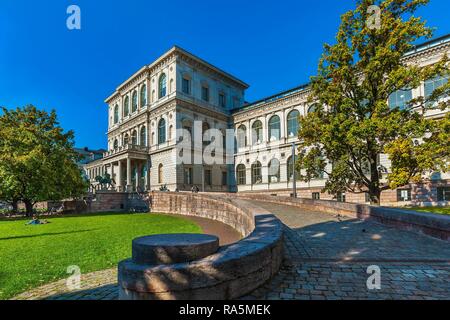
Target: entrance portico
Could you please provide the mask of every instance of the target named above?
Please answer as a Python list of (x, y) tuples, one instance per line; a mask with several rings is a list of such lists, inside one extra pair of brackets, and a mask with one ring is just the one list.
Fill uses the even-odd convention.
[(150, 156), (148, 153), (147, 147), (131, 145), (127, 145), (105, 153), (103, 160), (103, 164), (106, 168), (105, 172), (107, 172), (111, 175), (116, 191), (122, 192), (145, 191), (150, 190)]

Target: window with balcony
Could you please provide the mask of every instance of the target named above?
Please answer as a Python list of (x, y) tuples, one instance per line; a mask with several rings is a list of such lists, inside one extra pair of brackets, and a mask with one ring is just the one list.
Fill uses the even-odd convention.
[(134, 147), (135, 146), (138, 144), (137, 141), (137, 131), (135, 130), (133, 130), (131, 137), (131, 143)]

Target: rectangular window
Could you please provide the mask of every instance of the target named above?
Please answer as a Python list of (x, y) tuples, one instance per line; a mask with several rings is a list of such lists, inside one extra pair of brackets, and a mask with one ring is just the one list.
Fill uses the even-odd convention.
[(192, 168), (185, 168), (184, 173), (184, 180), (185, 184), (192, 185)]
[(336, 197), (337, 198), (337, 202), (346, 202), (346, 197), (345, 193), (339, 192)]
[(437, 200), (440, 201), (450, 201), (450, 187), (438, 187), (437, 190)]
[(186, 94), (190, 94), (190, 80), (188, 79), (183, 78), (182, 81), (182, 92)]
[(211, 186), (212, 183), (212, 179), (211, 170), (205, 170), (205, 185)]
[(312, 194), (312, 199), (315, 200), (320, 200), (320, 194), (319, 192), (315, 192), (313, 193)]
[(370, 202), (370, 197), (368, 192), (366, 192), (365, 195), (365, 202), (368, 203)]
[(208, 87), (204, 87), (203, 85), (202, 90), (202, 100), (207, 101), (208, 103), (209, 99), (209, 89)]
[(398, 202), (402, 202), (411, 201), (411, 189), (398, 189), (397, 192), (397, 200)]
[(225, 108), (226, 106), (226, 98), (225, 94), (221, 93), (219, 93), (219, 105), (221, 108)]
[(227, 173), (228, 172), (224, 171), (222, 173), (222, 185), (226, 185), (228, 184), (227, 181), (228, 183), (227, 178)]
[(401, 90), (394, 92), (389, 98), (389, 104), (390, 108), (394, 108), (405, 109), (409, 101), (412, 100), (412, 90)]

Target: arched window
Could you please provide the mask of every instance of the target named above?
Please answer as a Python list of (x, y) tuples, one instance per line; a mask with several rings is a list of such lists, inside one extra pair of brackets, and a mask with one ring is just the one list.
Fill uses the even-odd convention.
[(239, 164), (236, 169), (236, 173), (237, 183), (239, 185), (246, 185), (246, 168), (244, 164)]
[(158, 183), (161, 184), (163, 183), (163, 164), (159, 164), (158, 169)]
[(129, 115), (129, 97), (127, 96), (124, 101), (123, 107), (124, 109), (124, 115), (125, 117)]
[(242, 125), (238, 128), (237, 133), (237, 142), (238, 148), (243, 148), (247, 146), (247, 130), (245, 125)]
[(307, 111), (307, 113), (312, 113), (318, 111), (319, 107), (319, 104), (317, 103), (315, 103), (309, 107)]
[(275, 159), (272, 159), (269, 164), (268, 173), (268, 177), (269, 183), (275, 183), (280, 182), (280, 165), (279, 160)]
[(147, 141), (146, 128), (147, 127), (143, 126), (140, 131), (140, 144), (143, 146), (147, 146)]
[[(293, 158), (292, 156), (288, 158), (287, 163), (287, 175), (288, 181), (292, 181), (294, 177), (294, 167)], [(295, 168), (297, 182), (300, 178), (300, 172), (296, 169)]]
[(132, 95), (132, 113), (133, 113), (137, 111), (138, 102), (137, 93), (135, 90)]
[(252, 126), (252, 144), (255, 145), (262, 143), (263, 139), (262, 122), (258, 120), (254, 122)]
[(258, 161), (257, 161), (252, 165), (251, 169), (252, 175), (252, 184), (261, 184), (262, 182), (262, 167), (260, 162)]
[(117, 149), (118, 149), (119, 145), (119, 143), (117, 139), (115, 139), (113, 145), (114, 150)]
[(141, 88), (140, 93), (140, 103), (141, 107), (143, 107), (147, 105), (147, 87), (145, 83)]
[(279, 116), (278, 116), (274, 115), (276, 116), (271, 117), (269, 121), (269, 141), (275, 141), (280, 140), (280, 135), (281, 131), (280, 124), (280, 120)]
[(124, 138), (123, 139), (123, 145), (126, 146), (129, 142), (129, 138), (128, 134), (125, 134)]
[(166, 142), (166, 123), (165, 119), (161, 119), (159, 122), (158, 127), (158, 144), (161, 144)]
[(137, 145), (137, 131), (135, 130), (133, 130), (131, 137), (131, 141), (132, 145)]
[(165, 74), (164, 73), (160, 76), (159, 81), (159, 98), (165, 97), (167, 92), (167, 79)]
[(114, 124), (117, 124), (119, 120), (119, 106), (116, 104), (114, 108)]
[(288, 114), (287, 121), (287, 129), (288, 137), (295, 137), (298, 135), (299, 127), (299, 118), (300, 114), (299, 111), (295, 110), (293, 110)]

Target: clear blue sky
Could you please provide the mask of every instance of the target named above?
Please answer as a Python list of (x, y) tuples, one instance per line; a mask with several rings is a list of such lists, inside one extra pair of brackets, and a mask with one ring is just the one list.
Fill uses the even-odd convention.
[[(10, 108), (30, 104), (49, 110), (56, 109), (63, 128), (75, 130), (77, 146), (106, 147), (107, 109), (103, 101), (119, 84), (144, 65), (151, 62), (175, 44), (236, 76), (251, 85), (246, 96), (247, 101), (253, 101), (309, 81), (309, 77), (315, 73), (324, 42), (332, 42), (338, 26), (340, 15), (354, 7), (355, 0), (322, 0), (318, 1), (292, 0), (267, 1), (263, 0), (229, 0), (225, 1), (189, 0), (156, 1), (148, 0), (115, 1), (111, 0), (28, 0), (0, 0), (0, 105)], [(437, 28), (435, 36), (450, 33), (450, 0), (431, 0), (430, 5), (418, 13), (428, 21), (429, 25)], [(80, 5), (82, 16), (82, 31), (69, 31), (66, 27), (66, 8), (72, 4)]]

